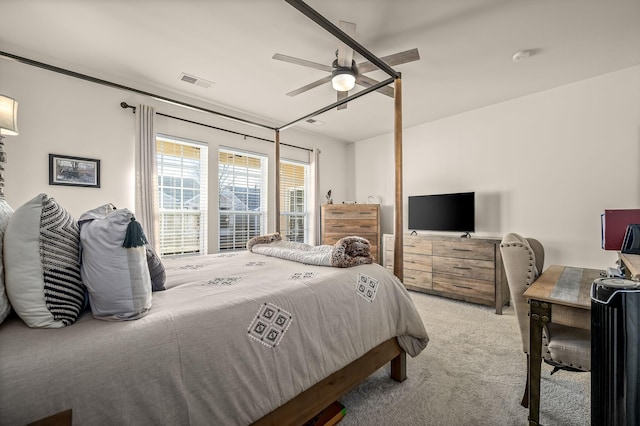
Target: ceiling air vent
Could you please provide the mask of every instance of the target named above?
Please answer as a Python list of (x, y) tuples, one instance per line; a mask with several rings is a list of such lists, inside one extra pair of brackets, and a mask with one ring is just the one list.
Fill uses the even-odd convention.
[(311, 118), (308, 119), (304, 121), (308, 124), (317, 125), (315, 126), (323, 125), (324, 123), (324, 122)]
[(182, 81), (199, 86), (204, 88), (208, 88), (215, 83), (198, 77), (196, 77), (185, 73), (181, 73), (180, 78)]

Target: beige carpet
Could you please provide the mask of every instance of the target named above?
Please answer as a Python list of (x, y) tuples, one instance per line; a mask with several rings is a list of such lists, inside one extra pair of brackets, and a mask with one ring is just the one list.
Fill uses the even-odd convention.
[[(426, 349), (415, 358), (408, 357), (407, 380), (401, 384), (390, 380), (387, 365), (341, 399), (347, 410), (341, 426), (356, 425), (527, 425), (528, 410), (519, 405), (524, 389), (527, 356), (522, 352), (516, 317), (512, 307), (506, 307), (503, 316), (496, 315), (492, 308), (411, 292), (412, 297), (424, 321), (431, 339)], [(543, 363), (541, 399), (541, 424), (551, 426), (583, 426), (590, 424), (590, 374), (560, 371), (550, 377), (551, 368)]]

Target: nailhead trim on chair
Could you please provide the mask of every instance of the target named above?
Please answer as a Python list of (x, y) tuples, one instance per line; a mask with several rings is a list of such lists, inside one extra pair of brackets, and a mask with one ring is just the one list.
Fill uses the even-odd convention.
[(531, 284), (533, 280), (533, 272), (534, 266), (533, 262), (534, 260), (532, 255), (531, 254), (531, 250), (523, 244), (521, 243), (504, 243), (506, 244), (501, 244), (500, 247), (520, 247), (522, 248), (530, 254), (529, 259), (530, 260), (528, 273), (527, 276), (527, 285)]

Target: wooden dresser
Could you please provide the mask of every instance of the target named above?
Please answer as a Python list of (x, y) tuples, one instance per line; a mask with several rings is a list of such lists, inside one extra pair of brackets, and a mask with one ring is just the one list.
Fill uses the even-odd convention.
[(322, 239), (321, 244), (333, 244), (345, 236), (359, 236), (365, 238), (370, 241), (372, 255), (375, 262), (381, 263), (379, 254), (380, 238), (380, 204), (321, 204), (321, 229)]
[[(415, 235), (403, 234), (404, 286), (408, 289), (496, 307), (496, 313), (501, 314), (503, 305), (509, 302), (509, 292), (500, 252), (500, 238), (464, 238), (435, 235)], [(384, 234), (384, 266), (393, 272), (393, 263), (394, 239), (393, 235)]]

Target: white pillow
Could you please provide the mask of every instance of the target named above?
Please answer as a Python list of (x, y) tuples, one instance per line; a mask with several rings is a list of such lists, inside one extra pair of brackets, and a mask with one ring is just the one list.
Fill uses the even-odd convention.
[(8, 205), (4, 199), (0, 199), (0, 325), (8, 315), (11, 309), (9, 301), (5, 291), (4, 276), (4, 271), (2, 258), (3, 254), (3, 239), (10, 218), (13, 213), (13, 209)]
[(72, 324), (77, 318), (85, 304), (85, 289), (80, 276), (79, 233), (78, 225), (72, 216), (53, 199), (44, 194), (40, 194), (16, 210), (9, 221), (4, 238), (4, 246), (5, 282), (7, 294), (12, 307), (24, 322), (31, 327), (58, 328)]
[(131, 320), (140, 318), (146, 315), (151, 307), (151, 294), (152, 286), (147, 262), (146, 249), (143, 243), (136, 247), (124, 248), (123, 245), (129, 224), (139, 226), (130, 210), (124, 209), (114, 210), (112, 205), (108, 204), (84, 213), (79, 219), (82, 254), (81, 272), (83, 281), (87, 287), (93, 316), (98, 319), (109, 320)]

